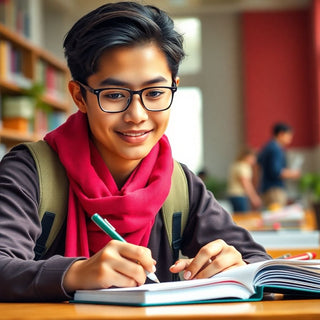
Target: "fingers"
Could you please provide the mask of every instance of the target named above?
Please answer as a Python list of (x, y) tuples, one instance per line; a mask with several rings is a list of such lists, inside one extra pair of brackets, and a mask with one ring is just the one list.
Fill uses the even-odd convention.
[(132, 262), (126, 264), (122, 263), (113, 265), (112, 268), (107, 269), (99, 279), (99, 288), (108, 288), (112, 286), (121, 287), (128, 287), (139, 286), (144, 283), (146, 278), (145, 273), (142, 267)]
[(119, 253), (123, 258), (128, 259), (142, 266), (143, 269), (149, 272), (154, 272), (155, 270), (155, 266), (156, 262), (152, 257), (150, 249), (143, 247), (130, 244), (126, 243), (120, 243), (119, 246)]
[(68, 293), (78, 289), (88, 289), (107, 288), (112, 286), (123, 287), (130, 287), (140, 285), (145, 283), (146, 277), (145, 269), (150, 272), (155, 272), (155, 260), (152, 259), (150, 250), (146, 248), (114, 240), (112, 240), (100, 251), (88, 259), (74, 262), (66, 273), (63, 280), (63, 286)]
[(207, 278), (212, 276), (220, 272), (236, 266), (244, 265), (245, 263), (242, 259), (241, 254), (232, 246), (228, 245), (222, 240), (216, 240), (202, 247), (196, 256), (185, 270), (183, 276), (186, 280), (198, 278)]
[[(129, 259), (125, 257), (113, 255), (112, 260), (109, 258), (106, 259), (106, 256), (104, 256), (103, 263), (104, 265), (108, 264), (108, 277), (106, 277), (106, 270), (104, 270), (102, 279), (102, 285), (105, 287), (115, 286), (122, 287), (137, 286), (141, 285), (145, 283), (146, 277), (145, 271), (144, 271), (143, 267), (136, 262)], [(108, 281), (104, 282), (104, 279), (108, 279)]]
[(174, 273), (178, 273), (184, 270), (189, 266), (193, 259), (180, 259), (176, 261), (174, 265), (173, 265), (169, 268), (170, 272)]
[(151, 256), (151, 251), (147, 248), (113, 240), (106, 246), (102, 253), (102, 261), (110, 267), (115, 272), (132, 279), (136, 281), (136, 285), (140, 285), (144, 283), (146, 279), (146, 275), (145, 271), (151, 272), (155, 272), (155, 260)]

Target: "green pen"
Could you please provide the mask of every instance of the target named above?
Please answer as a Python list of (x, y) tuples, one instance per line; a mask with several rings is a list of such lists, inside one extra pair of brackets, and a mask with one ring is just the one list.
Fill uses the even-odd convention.
[[(108, 220), (103, 218), (97, 213), (95, 213), (91, 218), (94, 223), (112, 238), (112, 239), (117, 240), (122, 242), (126, 242), (126, 240), (117, 233), (115, 228), (110, 224)], [(145, 270), (145, 272), (148, 278), (153, 281), (159, 283), (161, 283), (160, 282), (157, 277), (154, 273), (151, 273)]]

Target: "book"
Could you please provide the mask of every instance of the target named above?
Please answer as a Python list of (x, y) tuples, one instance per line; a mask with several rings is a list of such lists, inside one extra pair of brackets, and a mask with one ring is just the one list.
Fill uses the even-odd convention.
[(297, 203), (293, 203), (293, 204), (286, 206), (280, 208), (276, 210), (266, 210), (262, 211), (261, 218), (261, 222), (264, 227), (276, 229), (283, 228), (294, 229), (300, 229), (305, 219), (305, 212), (301, 204)]
[(11, 47), (8, 41), (1, 39), (0, 40), (0, 78), (7, 81), (10, 75), (10, 57)]
[(294, 170), (301, 170), (302, 168), (302, 166), (304, 162), (304, 157), (301, 155), (300, 154), (296, 154), (293, 158), (290, 165), (290, 168)]
[(263, 299), (263, 294), (268, 292), (275, 293), (289, 293), (310, 296), (320, 295), (320, 260), (312, 260), (300, 261), (294, 260), (274, 259), (250, 264), (230, 269), (213, 276), (207, 279), (200, 279), (184, 281), (147, 284), (138, 287), (128, 288), (115, 288), (95, 290), (77, 290), (72, 302), (79, 303), (109, 304), (143, 306), (202, 303), (240, 301), (258, 301)]
[(28, 1), (24, 0), (0, 0), (0, 23), (4, 25), (11, 30), (25, 37), (30, 38), (30, 11)]
[(33, 98), (28, 96), (24, 96), (22, 95), (20, 96), (7, 96), (3, 98), (2, 114), (3, 118), (9, 118), (18, 117), (26, 119), (32, 119), (34, 115), (34, 108), (35, 102)]

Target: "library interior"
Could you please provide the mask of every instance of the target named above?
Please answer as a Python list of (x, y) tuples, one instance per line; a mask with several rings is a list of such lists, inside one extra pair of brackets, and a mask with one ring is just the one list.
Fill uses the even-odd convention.
[[(311, 259), (320, 259), (320, 0), (160, 0), (136, 1), (154, 5), (166, 11), (173, 18), (178, 30), (184, 35), (186, 56), (179, 71), (180, 83), (173, 104), (167, 133), (175, 160), (185, 164), (200, 177), (237, 224), (249, 230), (254, 240), (264, 246), (272, 258), (292, 258), (307, 255)], [(71, 79), (64, 55), (62, 44), (66, 33), (82, 15), (109, 1), (95, 0), (0, 0), (0, 159), (14, 146), (20, 143), (41, 140), (45, 134), (60, 126), (76, 110), (68, 91), (68, 83)], [(269, 298), (259, 302), (233, 303), (231, 309), (224, 303), (145, 308), (81, 305), (17, 304), (17, 309), (6, 303), (0, 303), (0, 311), (9, 319), (57, 319), (95, 319), (213, 319), (217, 318), (240, 319), (252, 318), (303, 319), (316, 319), (320, 315), (318, 299), (281, 300)], [(262, 175), (259, 158), (264, 146), (272, 139), (272, 129), (275, 123), (287, 123), (293, 131), (292, 140), (284, 149), (287, 167), (301, 172), (296, 178), (284, 180), (284, 189), (287, 197), (285, 204), (275, 201), (265, 204), (261, 194), (260, 184)], [(254, 151), (255, 161), (250, 166), (250, 173), (246, 177), (259, 200), (255, 201), (247, 195), (248, 208), (241, 212), (234, 208), (229, 192), (232, 166), (245, 146)], [(48, 308), (52, 309), (53, 314), (48, 314)]]

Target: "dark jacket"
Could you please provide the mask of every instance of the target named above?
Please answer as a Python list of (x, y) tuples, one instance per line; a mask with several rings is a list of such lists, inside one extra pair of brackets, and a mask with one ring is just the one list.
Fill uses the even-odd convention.
[(285, 187), (283, 179), (281, 177), (281, 172), (286, 166), (286, 158), (284, 150), (281, 147), (275, 140), (271, 140), (262, 150), (258, 156), (258, 162), (262, 170), (261, 192), (265, 192), (274, 187), (283, 188)]

